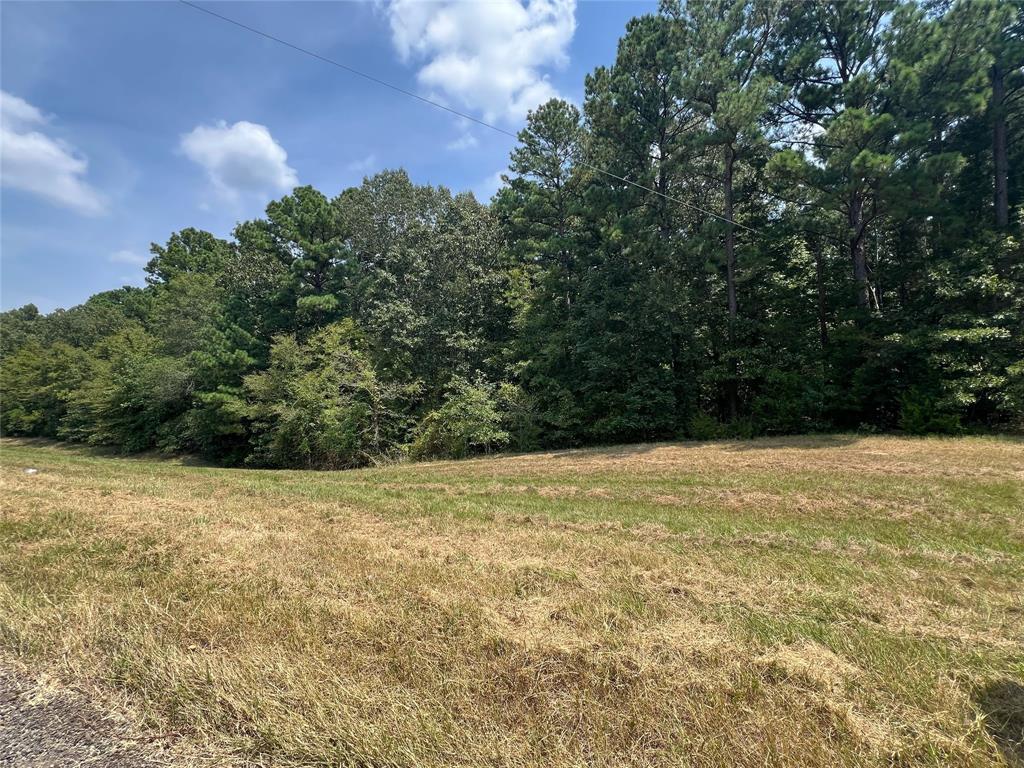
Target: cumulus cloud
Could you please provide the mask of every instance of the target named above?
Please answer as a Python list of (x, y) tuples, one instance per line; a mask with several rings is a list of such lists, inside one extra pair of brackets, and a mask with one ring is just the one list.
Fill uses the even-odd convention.
[(269, 191), (287, 191), (298, 184), (297, 172), (287, 164), (287, 154), (283, 147), (274, 139), (266, 126), (241, 120), (229, 126), (224, 120), (210, 126), (200, 125), (181, 137), (180, 150), (191, 160), (204, 168), (213, 186), (226, 197), (232, 200), (245, 193), (263, 193)]
[(45, 133), (44, 129), (50, 121), (39, 109), (23, 99), (0, 90), (0, 178), (4, 186), (32, 193), (54, 204), (68, 208), (85, 215), (98, 215), (105, 211), (104, 197), (84, 179), (88, 168), (88, 160), (70, 145)]
[(467, 132), (445, 145), (448, 150), (457, 151), (465, 150), (475, 148), (479, 143), (475, 135)]
[(43, 124), (49, 121), (39, 109), (23, 99), (5, 91), (0, 91), (0, 116), (5, 127), (9, 127), (13, 130), (24, 129), (28, 126)]
[(419, 63), (418, 81), (428, 90), (463, 107), (481, 112), (487, 121), (504, 120), (517, 121), (523, 118), (528, 110), (558, 94), (543, 70), (550, 67), (563, 67), (568, 61), (568, 47), (575, 31), (575, 0), (493, 0), (486, 2), (459, 0), (425, 3), (418, 0), (392, 0), (387, 6), (393, 44), (403, 60)]

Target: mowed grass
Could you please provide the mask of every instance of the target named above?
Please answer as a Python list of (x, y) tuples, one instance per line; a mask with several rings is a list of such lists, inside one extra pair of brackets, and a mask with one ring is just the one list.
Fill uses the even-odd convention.
[(5, 652), (36, 668), (127, 697), (157, 731), (176, 731), (214, 763), (286, 766), (1020, 766), (1024, 746), (1024, 441), (992, 438), (945, 440), (828, 436), (757, 441), (646, 445), (328, 473), (213, 469), (169, 461), (102, 457), (85, 451), (9, 440), (1, 443), (3, 511), (0, 517), (0, 641)]

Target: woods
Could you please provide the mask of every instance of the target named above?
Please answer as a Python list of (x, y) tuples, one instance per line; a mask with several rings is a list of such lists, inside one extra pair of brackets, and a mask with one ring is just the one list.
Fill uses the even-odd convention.
[(1019, 0), (911, 3), (894, 0), (788, 3), (772, 0), (665, 1), (657, 12), (630, 21), (613, 64), (587, 76), (582, 106), (555, 99), (532, 110), (511, 154), (504, 185), (488, 205), (441, 187), (416, 185), (403, 170), (385, 171), (333, 197), (307, 186), (268, 204), (264, 218), (239, 223), (229, 241), (189, 228), (152, 247), (145, 288), (126, 287), (96, 295), (80, 306), (42, 316), (31, 304), (2, 314), (2, 431), (141, 450), (189, 451), (226, 464), (333, 468), (358, 466), (406, 453), (420, 457), (644, 440), (855, 430), (953, 433), (973, 429), (1015, 430), (1024, 427), (1024, 73), (1024, 4)]

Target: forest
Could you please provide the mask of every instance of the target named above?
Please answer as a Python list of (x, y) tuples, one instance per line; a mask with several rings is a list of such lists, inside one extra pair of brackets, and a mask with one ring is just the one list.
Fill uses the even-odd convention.
[(845, 431), (953, 434), (1024, 429), (1024, 0), (789, 2), (774, 0), (665, 1), (656, 12), (629, 22), (612, 63), (587, 75), (582, 105), (554, 99), (532, 110), (511, 154), (503, 186), (487, 204), (443, 187), (417, 185), (403, 170), (384, 171), (334, 196), (306, 186), (268, 204), (263, 218), (239, 223), (228, 240), (190, 227), (153, 246), (145, 286), (105, 291), (72, 308), (43, 315), (32, 305), (6, 311), (0, 321), (0, 425), (5, 435), (38, 436), (139, 451), (195, 454), (225, 465), (345, 469), (398, 458), (459, 457), (481, 452), (647, 441)]

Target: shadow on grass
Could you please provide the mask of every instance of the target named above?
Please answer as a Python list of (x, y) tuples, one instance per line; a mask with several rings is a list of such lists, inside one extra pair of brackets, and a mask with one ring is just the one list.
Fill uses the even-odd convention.
[(818, 449), (838, 448), (851, 445), (864, 440), (867, 435), (847, 434), (816, 434), (802, 435), (757, 437), (749, 439), (740, 439), (720, 441), (710, 444), (719, 445), (723, 450), (732, 451), (762, 450), (776, 448), (813, 450)]
[[(622, 445), (594, 446), (534, 452), (555, 457), (577, 455), (589, 453), (614, 458), (625, 458), (642, 455), (662, 448), (711, 448), (727, 451), (739, 451), (762, 450), (776, 448), (790, 448), (811, 450), (843, 447), (863, 440), (867, 436), (855, 434), (813, 434), (809, 435), (775, 436), (761, 436), (750, 438), (720, 438), (708, 440), (691, 440), (661, 441)], [(514, 454), (504, 453), (496, 456), (530, 456), (531, 452)]]
[(146, 462), (170, 462), (193, 467), (215, 467), (224, 466), (191, 454), (167, 454), (156, 450), (128, 453), (112, 446), (100, 445), (89, 445), (84, 443), (61, 441), (50, 438), (36, 437), (12, 437), (4, 436), (0, 444), (0, 451), (6, 446), (15, 446), (54, 450), (62, 453), (93, 458), (104, 458)]
[(1010, 679), (1001, 679), (990, 683), (978, 690), (975, 696), (976, 703), (985, 716), (985, 727), (997, 744), (1008, 764), (1014, 768), (1024, 768), (1024, 683)]
[[(498, 452), (467, 457), (463, 461), (471, 462), (499, 458), (561, 458), (577, 456), (596, 455), (614, 459), (637, 457), (664, 448), (705, 448), (732, 452), (761, 451), (775, 449), (819, 450), (837, 448), (853, 445), (871, 437), (903, 438), (909, 440), (934, 439), (956, 441), (959, 437), (934, 437), (925, 438), (889, 433), (871, 435), (852, 433), (820, 433), (816, 434), (777, 436), (762, 436), (750, 438), (721, 438), (709, 440), (677, 440), (655, 441), (631, 444), (591, 445), (521, 451)], [(167, 454), (154, 450), (132, 453), (127, 453), (115, 447), (90, 445), (60, 441), (48, 438), (0, 436), (0, 452), (5, 445), (48, 449), (95, 458), (112, 458), (150, 462), (155, 461), (170, 462), (190, 467), (217, 468), (241, 468), (241, 465), (223, 464), (192, 454)], [(1024, 446), (1024, 436), (1004, 433), (985, 433), (991, 439)], [(425, 466), (436, 463), (447, 463), (451, 459), (439, 459), (419, 461), (387, 461), (379, 466), (386, 467), (398, 463)]]

